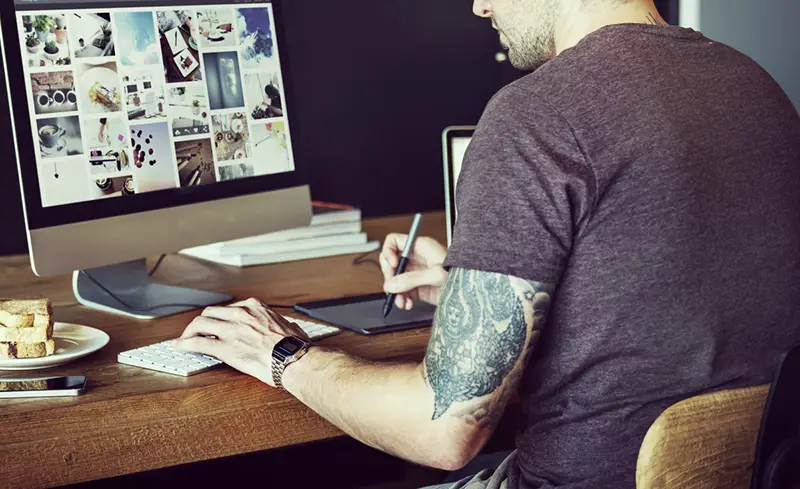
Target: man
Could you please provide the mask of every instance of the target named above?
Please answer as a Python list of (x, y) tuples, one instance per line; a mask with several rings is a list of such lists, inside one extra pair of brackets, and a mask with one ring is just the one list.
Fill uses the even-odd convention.
[[(358, 440), (412, 461), (446, 469), (460, 468), (482, 449), (512, 393), (518, 390), (527, 421), (518, 434), (517, 449), (493, 474), (471, 482), (467, 487), (552, 488), (633, 488), (637, 451), (649, 426), (667, 406), (696, 394), (769, 382), (780, 354), (800, 338), (800, 117), (778, 85), (751, 59), (690, 29), (666, 26), (650, 0), (475, 0), (474, 13), (492, 21), (517, 68), (535, 71), (500, 91), (488, 104), (465, 158), (458, 191), (459, 216), (450, 250), (424, 238), (415, 249), (416, 270), (391, 279), (404, 236), (389, 236), (381, 257), (388, 292), (401, 292), (397, 305), (408, 308), (418, 299), (438, 304), (427, 355), (421, 365), (371, 363), (315, 346), (283, 372), (282, 385), (303, 402)], [(255, 300), (224, 308), (209, 308), (185, 330), (182, 347), (210, 354), (273, 385), (271, 350), (285, 336), (303, 333)]]

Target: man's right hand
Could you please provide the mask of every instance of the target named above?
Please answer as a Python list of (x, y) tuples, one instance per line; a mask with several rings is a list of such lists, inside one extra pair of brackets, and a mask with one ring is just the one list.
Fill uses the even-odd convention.
[(415, 242), (414, 247), (405, 272), (395, 277), (394, 275), (399, 263), (402, 251), (408, 237), (406, 234), (389, 234), (386, 239), (379, 259), (384, 278), (384, 292), (396, 294), (395, 304), (398, 308), (410, 310), (415, 300), (419, 300), (436, 306), (448, 273), (442, 267), (446, 254), (446, 248), (435, 240), (428, 237), (418, 237)]

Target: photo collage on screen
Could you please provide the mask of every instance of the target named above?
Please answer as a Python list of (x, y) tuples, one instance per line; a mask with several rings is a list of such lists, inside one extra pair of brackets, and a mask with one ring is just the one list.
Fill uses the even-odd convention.
[(265, 3), (242, 6), (193, 6), (146, 10), (137, 8), (30, 12), (18, 15), (43, 207), (115, 197), (293, 171), (294, 167), (272, 6)]

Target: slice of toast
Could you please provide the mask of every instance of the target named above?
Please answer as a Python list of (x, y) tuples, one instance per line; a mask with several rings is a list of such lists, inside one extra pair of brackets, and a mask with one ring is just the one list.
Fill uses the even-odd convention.
[(53, 332), (53, 325), (49, 323), (49, 325), (42, 327), (8, 328), (0, 325), (0, 342), (23, 343), (31, 343), (44, 342), (52, 338)]
[(50, 339), (45, 342), (29, 343), (20, 343), (0, 342), (0, 358), (38, 358), (52, 355), (55, 351), (55, 345), (54, 340)]
[(45, 327), (52, 325), (52, 305), (50, 299), (22, 300), (4, 299), (0, 299), (0, 324), (8, 328)]

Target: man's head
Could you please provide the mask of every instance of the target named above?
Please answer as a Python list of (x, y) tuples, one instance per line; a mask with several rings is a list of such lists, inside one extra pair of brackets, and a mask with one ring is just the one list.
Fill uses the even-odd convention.
[(599, 28), (606, 25), (632, 22), (647, 23), (664, 23), (652, 0), (473, 0), (473, 12), (480, 17), (491, 19), (493, 26), (499, 31), (501, 43), (509, 50), (509, 57), (513, 65), (519, 69), (532, 71), (551, 59), (559, 52), (577, 43), (582, 37)]
[(511, 63), (518, 69), (532, 71), (551, 59), (556, 55), (555, 35), (556, 21), (561, 11), (563, 0), (474, 0), (473, 11), (478, 16), (491, 19), (493, 25), (500, 35), (500, 41), (508, 51)]

